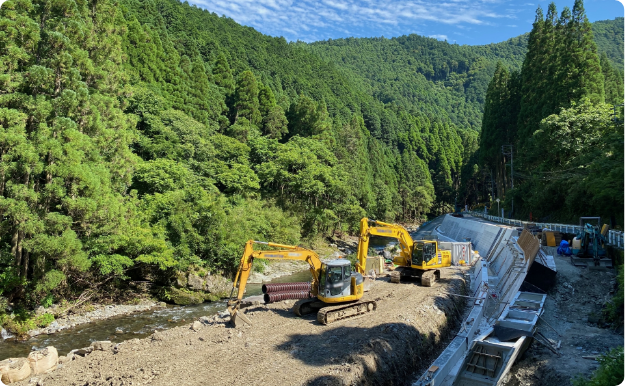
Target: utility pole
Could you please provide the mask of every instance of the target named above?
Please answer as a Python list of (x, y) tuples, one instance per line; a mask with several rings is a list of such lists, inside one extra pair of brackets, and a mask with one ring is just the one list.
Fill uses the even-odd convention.
[[(511, 189), (514, 189), (514, 181), (513, 160), (513, 145), (502, 145), (502, 154), (505, 156), (510, 156), (511, 176)], [(513, 215), (514, 211), (514, 200), (512, 197), (512, 207), (511, 212)]]

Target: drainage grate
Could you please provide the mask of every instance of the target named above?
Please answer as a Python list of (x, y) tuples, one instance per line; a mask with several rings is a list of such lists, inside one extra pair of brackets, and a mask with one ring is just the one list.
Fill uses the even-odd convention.
[(481, 372), (481, 375), (489, 376), (494, 378), (496, 373), (497, 367), (500, 362), (502, 358), (502, 353), (497, 351), (497, 355), (490, 354), (486, 352), (484, 346), (478, 344), (473, 352), (470, 361), (466, 364), (467, 368), (466, 370), (475, 373)]

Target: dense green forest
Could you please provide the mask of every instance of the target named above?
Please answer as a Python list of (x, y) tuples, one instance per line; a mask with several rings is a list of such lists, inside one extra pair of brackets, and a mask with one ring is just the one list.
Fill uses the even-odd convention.
[(460, 127), (479, 130), (483, 111), (485, 91), (494, 71), (497, 60), (501, 60), (511, 67), (520, 67), (526, 51), (527, 39), (526, 35), (511, 39), (506, 42), (484, 46), (462, 46), (412, 34), (391, 39), (379, 38), (357, 38), (340, 39), (318, 42), (304, 46), (321, 57), (339, 66), (354, 84), (360, 85), (378, 100), (401, 106), (412, 112), (425, 112), (432, 115), (447, 118)]
[(85, 288), (123, 284), (126, 279), (164, 281), (178, 270), (198, 266), (228, 274), (235, 268), (244, 242), (251, 238), (292, 244), (337, 231), (353, 231), (363, 215), (390, 220), (420, 221), (429, 211), (444, 210), (453, 200), (464, 158), (477, 148), (477, 133), (459, 128), (448, 119), (381, 102), (351, 83), (339, 69), (298, 45), (264, 35), (227, 19), (174, 0), (133, 1), (9, 0), (2, 5), (0, 24), (1, 85), (0, 98), (1, 134), (0, 209), (2, 213), (0, 294), (14, 301), (24, 300), (32, 304), (75, 295)]
[[(565, 7), (558, 16), (555, 4), (550, 4), (545, 15), (540, 7), (528, 39), (528, 52), (520, 70), (511, 68), (500, 62), (488, 87), (480, 140), (480, 150), (474, 155), (491, 181), (490, 188), (487, 183), (482, 195), (502, 198), (507, 212), (517, 218), (532, 218), (576, 223), (580, 216), (599, 216), (622, 228), (623, 214), (623, 39), (622, 18), (617, 19), (615, 23), (599, 22), (592, 28), (586, 17), (582, 1), (576, 0), (572, 9)], [(507, 156), (502, 155), (502, 146), (512, 145), (512, 153), (506, 147)], [(514, 189), (509, 163), (514, 161)], [(474, 183), (481, 179), (480, 172), (476, 172), (473, 177)], [(610, 45), (608, 41), (614, 38), (618, 44)]]
[[(521, 69), (529, 38), (525, 36), (486, 46), (460, 46), (412, 35), (394, 39), (349, 39), (306, 44), (260, 34), (253, 29), (177, 0), (7, 0), (0, 10), (0, 265), (0, 297), (31, 305), (76, 296), (87, 288), (118, 288), (131, 279), (166, 283), (176, 271), (199, 267), (229, 275), (236, 266), (244, 242), (250, 238), (294, 244), (337, 232), (354, 232), (362, 216), (394, 221), (418, 221), (451, 208), (459, 190), (477, 199), (484, 189), (477, 152), (488, 81), (504, 65), (514, 70)], [(605, 61), (613, 61), (620, 48), (609, 43), (623, 18), (603, 24)]]

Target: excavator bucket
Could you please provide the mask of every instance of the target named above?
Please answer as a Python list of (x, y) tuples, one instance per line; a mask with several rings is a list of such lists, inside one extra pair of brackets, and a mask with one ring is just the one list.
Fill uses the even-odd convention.
[(240, 319), (241, 321), (246, 323), (252, 326), (252, 324), (248, 317), (242, 312), (240, 312), (239, 305), (238, 301), (236, 304), (230, 304), (230, 301), (228, 305), (228, 310), (230, 314), (230, 321), (235, 328), (243, 324), (237, 321)]

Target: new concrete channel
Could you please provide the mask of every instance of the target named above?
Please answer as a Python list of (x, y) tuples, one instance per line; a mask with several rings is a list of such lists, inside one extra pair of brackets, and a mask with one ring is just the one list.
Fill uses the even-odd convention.
[(515, 227), (490, 223), (479, 218), (468, 216), (461, 218), (446, 215), (441, 225), (436, 227), (434, 234), (438, 235), (440, 241), (470, 242), (476, 253), (472, 253), (467, 263), (472, 265), (470, 272), (470, 299), (472, 307), (455, 338), (419, 379), (413, 385), (418, 386), (461, 385), (499, 385), (515, 361), (529, 345), (533, 338), (548, 346), (554, 343), (543, 337), (536, 330), (536, 324), (544, 308), (546, 295), (521, 290), (532, 264), (538, 264), (555, 275), (556, 267), (552, 256), (548, 256), (541, 251), (539, 240), (527, 231), (521, 232)]

